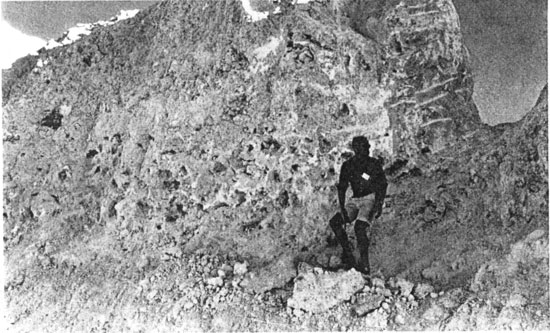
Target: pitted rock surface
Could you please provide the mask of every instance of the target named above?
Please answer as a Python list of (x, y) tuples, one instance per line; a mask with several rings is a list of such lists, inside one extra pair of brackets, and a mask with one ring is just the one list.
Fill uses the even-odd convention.
[[(409, 159), (412, 166), (418, 152), (434, 143), (437, 151), (445, 142), (417, 140), (415, 132), (437, 133), (426, 127), (435, 113), (427, 106), (414, 109), (388, 107), (403, 95), (402, 86), (414, 79), (416, 90), (439, 85), (438, 81), (463, 76), (468, 55), (461, 47), (456, 13), (448, 0), (425, 1), (427, 17), (420, 15), (417, 23), (440, 22), (420, 34), (409, 19), (409, 4), (400, 2), (388, 10), (388, 37), (403, 41), (402, 55), (335, 22), (332, 8), (321, 2), (313, 2), (254, 23), (246, 20), (238, 1), (227, 0), (204, 3), (169, 1), (155, 6), (113, 26), (96, 29), (73, 44), (42, 52), (21, 70), (27, 71), (18, 81), (4, 85), (4, 179), (9, 189), (5, 206), (8, 230), (22, 223), (44, 235), (65, 235), (56, 241), (70, 244), (97, 232), (107, 235), (109, 249), (153, 249), (153, 256), (162, 256), (176, 245), (188, 253), (202, 249), (232, 253), (260, 266), (281, 255), (316, 253), (328, 233), (326, 222), (335, 207), (337, 171), (346, 157), (347, 146), (354, 135), (366, 135), (372, 142), (372, 155), (384, 158), (387, 166), (397, 160)], [(447, 89), (464, 95), (451, 123), (457, 126), (467, 123), (470, 85), (454, 78)], [(444, 75), (435, 71), (431, 77), (421, 74), (445, 58)], [(218, 19), (204, 22), (205, 16)], [(37, 60), (46, 65), (35, 67)]]
[[(372, 155), (383, 157), (390, 185), (382, 217), (372, 225), (372, 270), (432, 285), (435, 291), (463, 288), (477, 275), (480, 292), (487, 292), (495, 306), (483, 307), (469, 292), (454, 298), (440, 298), (445, 314), (480, 313), (476, 320), (458, 318), (455, 327), (514, 327), (539, 328), (547, 326), (547, 276), (537, 271), (548, 266), (547, 259), (529, 255), (522, 261), (517, 256), (532, 251), (522, 246), (509, 248), (535, 230), (548, 228), (548, 179), (547, 90), (543, 92), (534, 109), (519, 122), (493, 128), (476, 124), (468, 68), (450, 1), (390, 2), (379, 14), (392, 19), (371, 38), (352, 29), (334, 8), (316, 0), (257, 22), (248, 22), (238, 1), (218, 1), (169, 1), (160, 3), (130, 19), (93, 32), (73, 44), (41, 52), (38, 57), (23, 58), (3, 76), (4, 220), (5, 286), (10, 324), (20, 330), (98, 330), (133, 331), (216, 330), (322, 330), (380, 328), (439, 329), (440, 321), (422, 321), (422, 314), (441, 297), (394, 296), (385, 278), (374, 290), (359, 293), (331, 308), (329, 316), (284, 309), (295, 272), (292, 262), (329, 263), (341, 253), (333, 244), (327, 222), (337, 205), (335, 186), (340, 165), (348, 155), (347, 144), (354, 135), (365, 134), (373, 143)], [(383, 307), (357, 319), (350, 317), (350, 302), (360, 302), (365, 293), (384, 296)], [(478, 271), (494, 258), (499, 266), (509, 253), (514, 266), (509, 275), (486, 275)], [(518, 290), (500, 300), (498, 284), (510, 280), (510, 286), (535, 284), (528, 294)], [(414, 8), (422, 8), (417, 23), (435, 22), (434, 29), (415, 30)], [(242, 291), (254, 278), (260, 276), (258, 287)], [(533, 282), (521, 273), (537, 273)], [(393, 39), (402, 43), (400, 53)]]

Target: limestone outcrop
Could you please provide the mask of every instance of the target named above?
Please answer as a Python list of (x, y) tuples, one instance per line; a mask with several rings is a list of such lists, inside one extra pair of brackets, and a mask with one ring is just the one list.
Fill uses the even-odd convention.
[[(336, 175), (351, 137), (363, 133), (373, 142), (373, 155), (385, 158), (387, 167), (396, 161), (410, 160), (412, 165), (420, 151), (437, 151), (459, 135), (472, 116), (466, 52), (462, 46), (456, 13), (449, 0), (425, 1), (413, 6), (403, 1), (387, 11), (388, 34), (383, 43), (366, 38), (334, 20), (333, 10), (322, 3), (312, 2), (256, 22), (247, 22), (238, 1), (211, 1), (200, 6), (193, 2), (168, 1), (114, 26), (97, 30), (74, 44), (41, 52), (38, 57), (24, 58), (7, 76), (3, 87), (6, 233), (10, 247), (25, 228), (38, 229), (36, 237), (72, 244), (97, 233), (105, 234), (111, 247), (135, 253), (147, 248), (159, 256), (174, 245), (191, 252), (200, 249), (220, 250), (240, 256), (261, 267), (288, 253), (312, 253), (325, 242), (326, 221), (334, 207)], [(448, 114), (440, 113), (441, 105), (447, 105)], [(36, 241), (27, 235), (22, 244)]]
[[(8, 298), (25, 316), (24, 303), (33, 296), (32, 285), (61, 280), (64, 289), (79, 288), (83, 279), (92, 286), (124, 280), (132, 286), (147, 277), (150, 282), (161, 277), (167, 281), (187, 268), (181, 265), (171, 274), (171, 265), (187, 257), (218, 255), (228, 262), (248, 263), (235, 277), (206, 260), (189, 278), (200, 279), (202, 288), (211, 288), (218, 299), (227, 297), (227, 285), (265, 292), (293, 282), (296, 262), (318, 263), (339, 253), (331, 247), (327, 221), (337, 205), (335, 185), (341, 163), (350, 155), (346, 144), (358, 133), (370, 138), (373, 155), (383, 159), (390, 185), (383, 217), (373, 226), (373, 267), (412, 280), (428, 279), (434, 287), (465, 285), (484, 261), (506, 250), (506, 245), (547, 224), (547, 97), (543, 94), (534, 110), (518, 124), (490, 128), (480, 124), (472, 102), (467, 50), (462, 46), (457, 14), (450, 0), (391, 1), (382, 12), (386, 26), (374, 38), (358, 33), (326, 3), (316, 1), (285, 9), (258, 22), (249, 22), (238, 0), (213, 1), (166, 1), (116, 25), (98, 29), (73, 44), (41, 52), (37, 57), (23, 58), (3, 75), (4, 233)], [(206, 306), (190, 279), (182, 289), (190, 293), (179, 309)], [(149, 291), (148, 304), (179, 295), (174, 287), (170, 293)], [(44, 294), (57, 287), (44, 284)]]

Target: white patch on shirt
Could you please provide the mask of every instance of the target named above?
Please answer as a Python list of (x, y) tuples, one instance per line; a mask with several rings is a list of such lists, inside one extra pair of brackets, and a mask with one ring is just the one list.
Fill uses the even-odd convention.
[(364, 173), (362, 174), (362, 178), (368, 181), (370, 178), (370, 176), (368, 174)]

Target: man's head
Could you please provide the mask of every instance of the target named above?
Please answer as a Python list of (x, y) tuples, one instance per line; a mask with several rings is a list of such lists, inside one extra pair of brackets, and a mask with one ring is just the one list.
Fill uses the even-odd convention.
[(370, 146), (369, 142), (367, 138), (363, 136), (357, 136), (352, 139), (351, 147), (355, 154), (357, 155), (364, 156), (368, 156), (369, 154)]

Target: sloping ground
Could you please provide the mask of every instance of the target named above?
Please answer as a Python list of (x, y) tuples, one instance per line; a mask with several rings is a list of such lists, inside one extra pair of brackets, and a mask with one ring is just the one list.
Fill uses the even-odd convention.
[[(335, 200), (333, 186), (345, 143), (356, 133), (371, 133), (377, 152), (384, 155), (388, 114), (385, 104), (394, 92), (378, 82), (376, 47), (349, 29), (334, 30), (330, 13), (317, 6), (260, 22), (253, 28), (242, 23), (240, 9), (229, 1), (215, 7), (194, 7), (182, 2), (166, 2), (111, 29), (100, 30), (71, 46), (44, 53), (50, 65), (34, 71), (33, 58), (23, 59), (4, 84), (4, 194), (4, 233), (7, 273), (5, 289), (12, 329), (49, 331), (107, 329), (151, 330), (198, 329), (268, 330), (335, 329), (334, 323), (348, 329), (390, 328), (396, 325), (424, 328), (439, 325), (472, 294), (467, 289), (474, 277), (480, 295), (493, 302), (492, 286), (522, 271), (537, 273), (536, 288), (523, 296), (530, 301), (511, 303), (517, 308), (538, 301), (529, 317), (549, 307), (543, 301), (548, 279), (541, 269), (549, 262), (540, 249), (548, 246), (539, 232), (516, 247), (534, 253), (511, 263), (533, 269), (510, 270), (509, 275), (490, 275), (508, 262), (502, 259), (513, 242), (520, 241), (533, 230), (547, 230), (547, 96), (543, 95), (534, 111), (518, 124), (463, 133), (464, 129), (450, 131), (454, 145), (444, 150), (445, 144), (418, 146), (419, 155), (397, 154), (386, 164), (391, 183), (385, 215), (373, 226), (373, 266), (387, 276), (399, 275), (416, 282), (425, 279), (438, 289), (459, 288), (449, 295), (444, 307), (430, 310), (433, 302), (410, 299), (388, 278), (376, 288), (365, 288), (348, 302), (337, 305), (329, 314), (313, 315), (286, 308), (299, 260), (328, 266), (339, 249), (329, 246), (327, 220)], [(358, 320), (350, 315), (350, 306), (370, 301), (375, 311)], [(512, 296), (505, 295), (487, 313), (496, 316)], [(353, 60), (326, 47), (352, 52)], [(202, 16), (213, 17), (204, 31)], [(453, 325), (475, 327), (457, 319)], [(484, 264), (494, 259), (495, 263), (479, 272)], [(426, 121), (419, 112), (419, 128)], [(467, 318), (469, 307), (460, 312)], [(382, 294), (386, 306), (377, 301)], [(397, 132), (391, 139), (402, 140)]]

